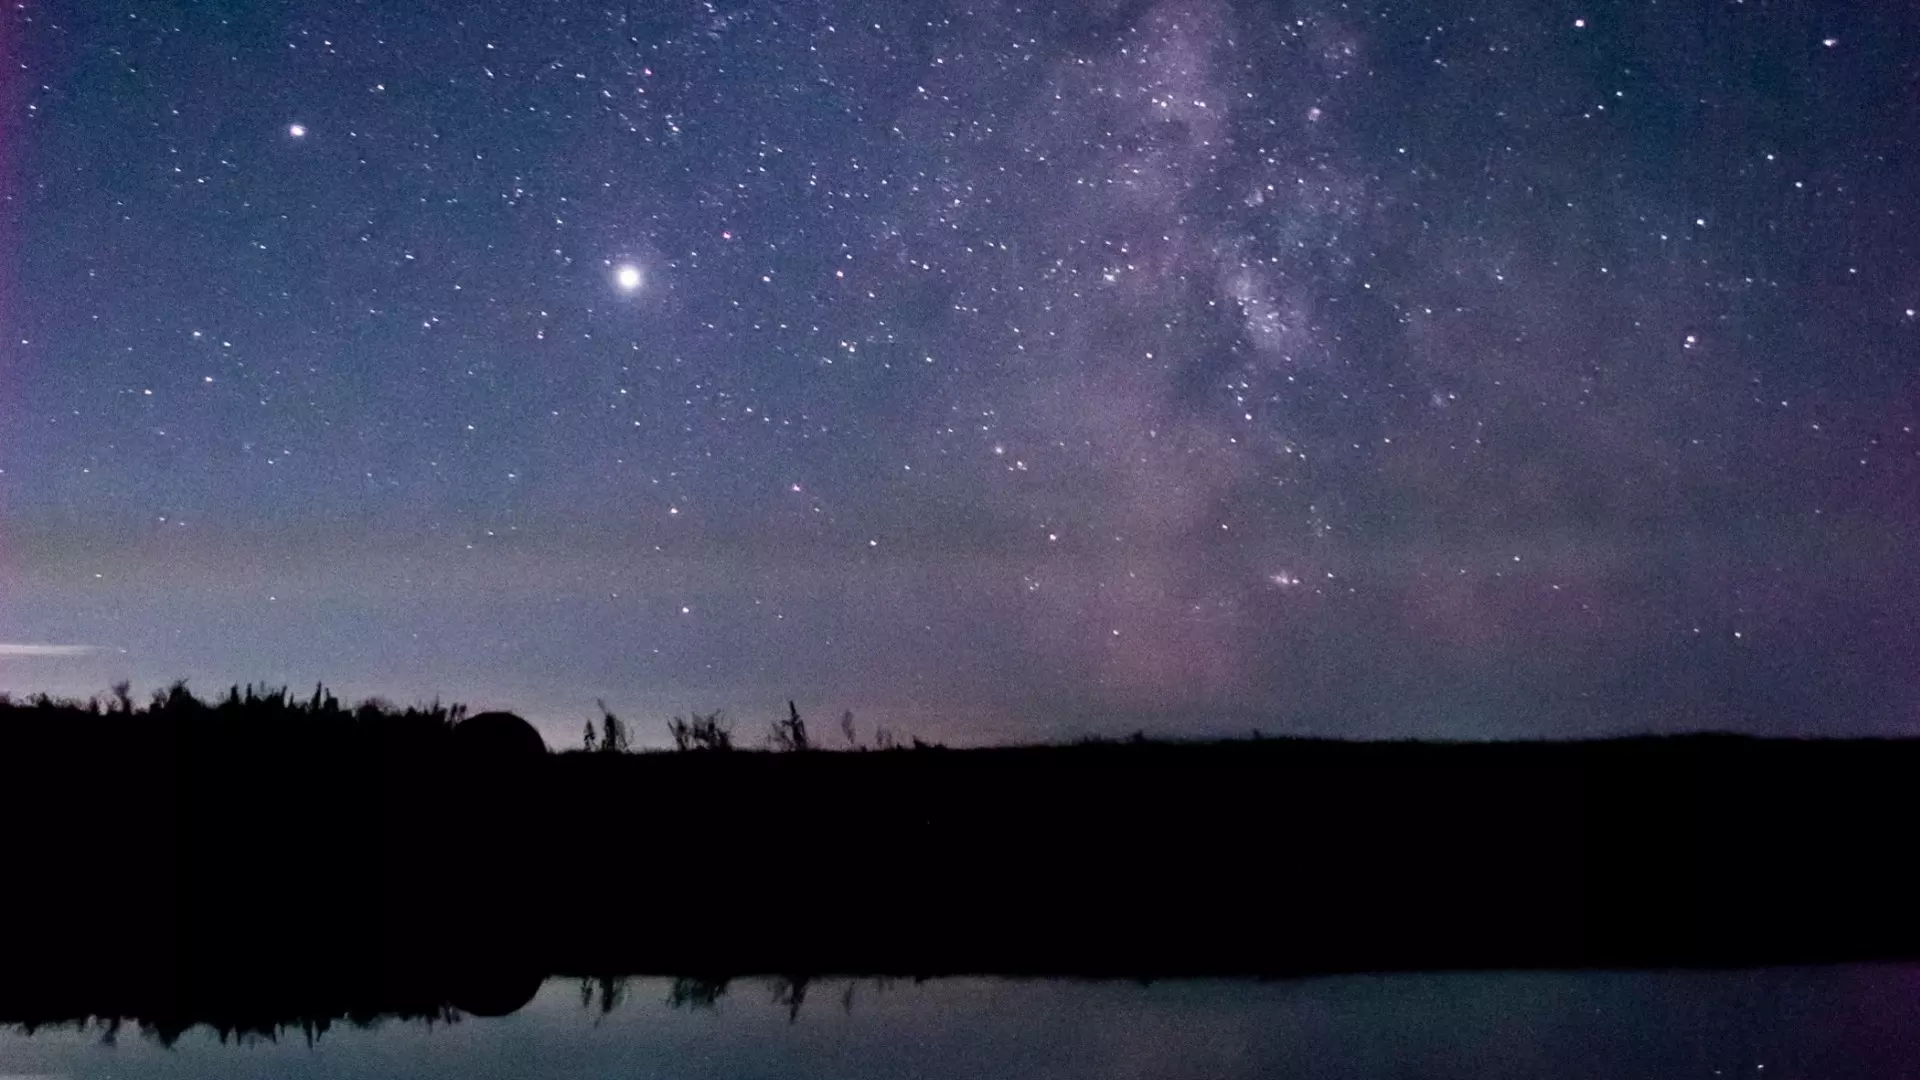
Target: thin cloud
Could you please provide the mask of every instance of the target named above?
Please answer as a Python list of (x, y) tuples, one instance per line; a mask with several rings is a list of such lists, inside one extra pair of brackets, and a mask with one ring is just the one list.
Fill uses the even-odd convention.
[(67, 658), (94, 655), (108, 650), (98, 646), (27, 643), (0, 643), (0, 659), (41, 658)]

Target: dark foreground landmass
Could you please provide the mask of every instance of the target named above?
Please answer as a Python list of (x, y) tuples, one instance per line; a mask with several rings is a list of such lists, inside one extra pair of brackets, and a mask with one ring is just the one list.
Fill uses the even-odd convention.
[(1143, 977), (1403, 969), (1777, 964), (1920, 956), (1920, 920), (1909, 879), (1920, 741), (1787, 741), (1718, 736), (1520, 744), (1358, 743), (1281, 739), (1196, 744), (1128, 743), (997, 749), (548, 755), (520, 721), (497, 713), (456, 725), (457, 710), (343, 710), (326, 698), (238, 697), (218, 707), (180, 693), (146, 710), (92, 712), (50, 704), (0, 706), (1, 1024), (126, 1017), (173, 1031), (199, 1020), (237, 1031), (356, 1018), (511, 1012), (550, 974), (1044, 974)]

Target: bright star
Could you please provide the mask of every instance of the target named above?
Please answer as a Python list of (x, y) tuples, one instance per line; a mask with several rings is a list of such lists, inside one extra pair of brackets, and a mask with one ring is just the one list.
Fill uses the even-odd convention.
[(306, 136), (308, 130), (305, 125), (297, 123), (289, 125), (288, 134), (292, 137), (298, 139)]
[(615, 282), (620, 291), (632, 293), (638, 290), (643, 282), (643, 273), (636, 265), (626, 264), (618, 267), (615, 272)]

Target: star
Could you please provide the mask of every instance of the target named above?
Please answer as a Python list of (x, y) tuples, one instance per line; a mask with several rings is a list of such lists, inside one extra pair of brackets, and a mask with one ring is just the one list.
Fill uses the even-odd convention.
[[(295, 674), (527, 709), (564, 741), (593, 697), (710, 707), (813, 696), (823, 708), (900, 706), (964, 741), (1041, 738), (1084, 722), (1232, 734), (1246, 713), (1367, 737), (1639, 732), (1652, 716), (1803, 731), (1907, 731), (1918, 646), (1898, 618), (1920, 595), (1886, 538), (1905, 535), (1914, 458), (1910, 348), (1920, 335), (1920, 220), (1893, 161), (1920, 148), (1920, 98), (1898, 93), (1920, 46), (1847, 18), (1747, 23), (1736, 5), (1701, 13), (1702, 31), (1741, 39), (1644, 78), (1672, 29), (1586, 2), (1447, 25), (1417, 49), (1359, 5), (1211, 2), (980, 6), (967, 25), (876, 17), (853, 28), (782, 18), (778, 0), (651, 6), (638, 51), (606, 42), (603, 19), (520, 20), (516, 5), (370, 2), (379, 32), (328, 38), (312, 19), (243, 49), (215, 19), (150, 36), (108, 19), (65, 28), (73, 47), (42, 56), (0, 142), (54, 182), (24, 185), (3, 232), (33, 258), (4, 281), (6, 394), (0, 468), (12, 532), (165, 582), (105, 607), (80, 556), (57, 557), (8, 590), (0, 642), (108, 641), (133, 647), (123, 668), (0, 658), (0, 691), (91, 693), (114, 680)], [(142, 92), (54, 107), (101, 56), (137, 73)], [(204, 65), (259, 91), (239, 135), (208, 113)], [(1714, 145), (1678, 153), (1662, 101), (1714, 104)], [(367, 530), (338, 544), (315, 542), (303, 517), (349, 507)], [(612, 641), (651, 641), (644, 664), (585, 665)], [(1806, 74), (1741, 96), (1755, 59)], [(105, 251), (159, 254), (147, 273), (116, 273)], [(1644, 660), (1696, 625), (1686, 665)], [(274, 622), (255, 617), (269, 593), (303, 605)], [(100, 504), (126, 519), (85, 525), (67, 507)], [(352, 604), (354, 633), (306, 632)], [(1857, 101), (1842, 123), (1785, 124)], [(1784, 575), (1788, 559), (1849, 574)], [(205, 633), (178, 635), (180, 602)], [(1513, 73), (1555, 89), (1534, 101)]]

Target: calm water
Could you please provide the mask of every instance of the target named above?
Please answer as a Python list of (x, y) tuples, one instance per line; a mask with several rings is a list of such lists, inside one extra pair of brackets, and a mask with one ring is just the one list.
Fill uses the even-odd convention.
[(1631, 1077), (1878, 1078), (1920, 1075), (1920, 967), (1860, 966), (1733, 973), (1507, 974), (1359, 976), (1270, 983), (1203, 981), (1141, 984), (955, 979), (923, 983), (815, 982), (795, 1018), (767, 980), (736, 980), (710, 1008), (675, 1007), (667, 980), (631, 980), (609, 1012), (584, 1004), (578, 981), (552, 979), (527, 1008), (505, 1019), (463, 1019), (449, 1026), (389, 1022), (365, 1029), (337, 1026), (310, 1047), (300, 1033), (224, 1044), (201, 1028), (167, 1048), (130, 1030), (105, 1043), (97, 1029), (0, 1033), (0, 1077), (649, 1077), (780, 1078), (811, 1077), (1360, 1078)]

